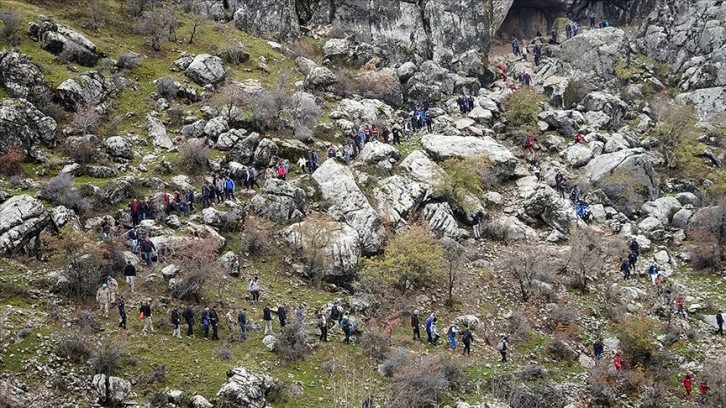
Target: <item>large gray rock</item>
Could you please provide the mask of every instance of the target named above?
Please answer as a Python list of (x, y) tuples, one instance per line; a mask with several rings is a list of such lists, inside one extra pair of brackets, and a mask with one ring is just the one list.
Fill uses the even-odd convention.
[(262, 139), (257, 145), (257, 147), (254, 151), (254, 158), (253, 163), (255, 167), (260, 168), (265, 168), (271, 165), (274, 165), (277, 158), (279, 152), (279, 148), (275, 142), (269, 139)]
[[(284, 230), (283, 236), (293, 248), (300, 249), (316, 248), (322, 250), (332, 262), (324, 266), (323, 275), (327, 276), (344, 275), (356, 269), (361, 255), (361, 241), (358, 231), (345, 223), (321, 219), (316, 220), (307, 220), (290, 226)], [(316, 234), (326, 234), (321, 237)], [(310, 271), (302, 271), (306, 274)]]
[(682, 207), (679, 201), (674, 197), (662, 197), (655, 200), (644, 203), (641, 208), (643, 212), (658, 219), (663, 225), (667, 225), (673, 217)]
[(460, 228), (459, 227), (449, 203), (445, 202), (439, 203), (429, 203), (425, 205), (421, 211), (421, 217), (426, 220), (431, 230), (439, 236), (455, 239), (459, 239), (468, 237), (468, 232)]
[(61, 55), (69, 61), (88, 67), (92, 67), (97, 63), (99, 56), (97, 52), (96, 45), (81, 34), (67, 27), (61, 25), (57, 25), (46, 19), (38, 23), (31, 23), (28, 30), (30, 36), (40, 43), (41, 48), (53, 54), (61, 56)]
[(313, 174), (313, 178), (319, 185), (324, 199), (329, 201), (332, 205), (328, 210), (328, 214), (337, 220), (346, 222), (358, 232), (362, 249), (365, 254), (371, 254), (379, 252), (382, 248), (385, 232), (375, 211), (355, 182), (354, 177), (349, 168), (332, 160), (326, 160)]
[(436, 187), (446, 175), (445, 171), (433, 161), (423, 152), (419, 150), (414, 150), (400, 163), (399, 167), (409, 178), (426, 186), (428, 195), (434, 194)]
[(57, 125), (54, 119), (45, 115), (41, 112), (32, 104), (24, 99), (4, 99), (0, 105), (0, 152), (6, 151), (10, 146), (15, 145), (20, 146), (26, 150), (32, 149), (35, 144), (41, 142), (49, 146), (54, 146), (56, 139), (56, 133)]
[(28, 195), (20, 195), (9, 198), (0, 205), (0, 252), (6, 255), (12, 254), (20, 250), (41, 232), (51, 220), (50, 214), (46, 210), (40, 201)]
[(131, 384), (129, 381), (119, 377), (111, 376), (108, 379), (108, 399), (111, 403), (118, 404), (123, 402), (126, 398), (130, 396), (131, 392)]
[(711, 88), (700, 89), (690, 92), (679, 94), (676, 99), (682, 102), (694, 105), (699, 116), (705, 118), (721, 114), (726, 111), (726, 87), (715, 87)]
[(189, 403), (192, 408), (212, 408), (215, 406), (214, 405), (210, 403), (207, 399), (200, 395), (195, 395), (190, 398), (190, 399)]
[(251, 203), (253, 211), (258, 215), (279, 223), (299, 222), (304, 217), (305, 211), (305, 192), (300, 188), (290, 182), (273, 178), (267, 179), (259, 194), (252, 198)]
[(132, 146), (130, 141), (125, 138), (121, 136), (113, 136), (106, 139), (104, 143), (104, 146), (109, 155), (120, 158), (129, 159), (133, 159)]
[(594, 154), (592, 150), (584, 144), (576, 143), (563, 150), (560, 155), (568, 164), (574, 168), (578, 168), (584, 166), (593, 158)]
[(499, 179), (504, 180), (513, 176), (517, 161), (516, 157), (504, 146), (493, 139), (489, 137), (478, 138), (474, 137), (454, 136), (448, 136), (432, 134), (422, 136), (421, 143), (425, 150), (436, 160), (441, 161), (453, 158), (474, 158), (479, 156), (487, 159), (492, 165), (492, 170)]
[(627, 105), (623, 100), (616, 96), (603, 92), (591, 92), (583, 99), (582, 103), (587, 111), (599, 112), (607, 115), (607, 121), (601, 124), (600, 128), (616, 129), (619, 128), (623, 121), (627, 110)]
[(633, 194), (637, 194), (644, 199), (644, 201), (656, 199), (658, 196), (658, 187), (657, 178), (653, 168), (652, 164), (646, 151), (640, 148), (621, 150), (613, 153), (605, 154), (595, 157), (585, 168), (585, 179), (592, 184), (596, 186), (604, 182), (608, 182), (615, 178), (619, 177), (631, 182), (634, 189)]
[(536, 219), (540, 219), (546, 224), (564, 234), (568, 234), (573, 228), (580, 226), (584, 226), (584, 221), (580, 220), (573, 207), (568, 200), (561, 199), (556, 191), (548, 186), (540, 186), (535, 189), (531, 195), (524, 200), (523, 205), (524, 211), (528, 216)]
[(225, 80), (226, 72), (221, 58), (207, 54), (198, 54), (193, 60), (186, 69), (185, 73), (191, 80), (200, 85), (215, 85)]
[(234, 277), (238, 277), (240, 273), (240, 263), (238, 255), (231, 251), (227, 251), (218, 258), (217, 263), (227, 274)]
[(152, 138), (154, 145), (158, 147), (166, 149), (170, 149), (174, 147), (174, 144), (170, 137), (167, 134), (166, 129), (164, 125), (157, 117), (149, 116), (147, 120), (147, 131), (150, 138)]
[(248, 370), (244, 367), (239, 367), (232, 370), (232, 376), (228, 378), (226, 383), (222, 386), (217, 395), (223, 405), (229, 408), (266, 408), (271, 407), (264, 398), (271, 391), (281, 386), (278, 380), (264, 374), (256, 374)]
[(361, 91), (364, 97), (374, 99), (378, 99), (394, 107), (400, 107), (403, 103), (403, 98), (401, 84), (396, 70), (389, 68), (384, 68), (378, 71), (365, 71), (358, 75), (358, 81), (363, 85)]
[(83, 74), (76, 78), (70, 78), (62, 82), (56, 89), (56, 97), (66, 110), (73, 111), (77, 111), (83, 107), (94, 107), (105, 101), (109, 94), (115, 91), (116, 87), (112, 81), (95, 72)]
[(359, 101), (351, 99), (343, 99), (334, 111), (328, 115), (333, 119), (344, 119), (362, 127), (363, 124), (368, 124), (380, 121), (388, 121), (394, 117), (394, 110), (388, 105), (381, 101), (373, 99), (364, 99)]
[(30, 57), (15, 50), (8, 51), (2, 50), (0, 53), (0, 84), (6, 89), (8, 94), (14, 98), (31, 99), (44, 95), (48, 89), (45, 83), (44, 76), (38, 65), (34, 63)]
[(627, 38), (624, 31), (618, 28), (609, 27), (597, 30), (583, 30), (576, 36), (561, 44), (559, 56), (564, 61), (583, 73), (595, 72), (596, 77), (608, 80), (615, 77), (614, 68), (615, 62), (626, 58), (627, 52)]
[(300, 25), (296, 11), (296, 3), (292, 0), (249, 0), (251, 1), (238, 2), (238, 8), (234, 15), (234, 24), (237, 29), (247, 31), (255, 35), (268, 34), (273, 34), (282, 38), (296, 38), (300, 36)]
[(420, 183), (398, 175), (395, 175), (379, 181), (378, 185), (373, 190), (373, 195), (377, 202), (378, 206), (378, 210), (381, 218), (387, 220), (395, 230), (407, 224), (409, 217), (415, 213), (427, 195), (427, 187)]
[(374, 141), (369, 143), (366, 143), (360, 154), (357, 158), (356, 163), (380, 167), (387, 170), (391, 170), (394, 163), (400, 158), (400, 154), (394, 146), (380, 142)]
[(217, 141), (220, 135), (228, 130), (229, 130), (229, 124), (227, 120), (220, 116), (211, 119), (205, 124), (204, 128), (204, 132), (211, 140)]
[(305, 77), (304, 84), (307, 89), (324, 89), (338, 82), (337, 76), (327, 67), (319, 66), (312, 61), (303, 57), (297, 57), (296, 63)]
[(484, 223), (483, 230), (484, 233), (494, 239), (506, 242), (525, 240), (533, 240), (537, 238), (537, 232), (533, 229), (522, 222), (518, 219), (512, 216), (502, 215), (503, 216), (496, 217)]
[(332, 38), (327, 40), (323, 47), (323, 55), (326, 59), (330, 58), (347, 57), (351, 51), (351, 42), (347, 39), (342, 39)]

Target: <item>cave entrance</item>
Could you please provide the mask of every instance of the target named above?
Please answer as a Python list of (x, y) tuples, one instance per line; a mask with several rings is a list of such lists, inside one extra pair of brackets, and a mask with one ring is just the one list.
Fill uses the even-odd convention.
[(514, 0), (509, 10), (505, 19), (496, 34), (496, 38), (506, 42), (510, 41), (514, 37), (521, 41), (523, 40), (530, 40), (537, 36), (537, 33), (546, 37), (557, 19), (562, 17), (566, 17), (566, 10), (565, 6), (562, 2), (555, 0)]

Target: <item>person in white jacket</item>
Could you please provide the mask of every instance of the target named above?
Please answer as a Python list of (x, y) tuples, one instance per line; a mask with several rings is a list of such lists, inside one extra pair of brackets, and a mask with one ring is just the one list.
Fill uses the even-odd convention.
[(250, 281), (248, 290), (251, 294), (252, 298), (252, 301), (255, 306), (258, 305), (259, 301), (259, 283), (258, 276), (254, 276), (254, 278)]
[(108, 287), (107, 284), (103, 284), (98, 290), (96, 295), (96, 299), (99, 304), (101, 312), (103, 310), (104, 317), (108, 317), (109, 304), (111, 303), (111, 292)]

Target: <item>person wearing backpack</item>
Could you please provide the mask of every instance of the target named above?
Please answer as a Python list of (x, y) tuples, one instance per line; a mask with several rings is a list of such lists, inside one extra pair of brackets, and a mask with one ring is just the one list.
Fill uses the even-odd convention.
[(649, 274), (654, 285), (656, 285), (656, 281), (658, 276), (659, 276), (659, 271), (657, 265), (653, 264), (649, 267)]
[(246, 341), (247, 323), (246, 308), (242, 308), (239, 312), (237, 316), (237, 320), (240, 327), (240, 341)]
[(352, 333), (352, 325), (350, 320), (348, 316), (344, 315), (340, 323), (341, 327), (345, 333), (345, 337), (343, 341), (344, 343), (349, 344), (350, 342), (350, 337)]
[(602, 354), (604, 350), (604, 345), (601, 339), (597, 339), (593, 345), (593, 346), (594, 355), (597, 362), (601, 359)]
[(179, 314), (178, 309), (175, 305), (172, 309), (171, 314), (171, 322), (174, 327), (173, 336), (174, 337), (176, 337), (181, 338), (180, 331), (180, 318)]
[(186, 336), (189, 337), (193, 337), (193, 323), (194, 313), (190, 305), (187, 305), (182, 314), (183, 318), (184, 318), (187, 325), (188, 326)]
[(432, 345), (436, 346), (439, 338), (440, 338), (440, 336), (436, 326), (437, 320), (436, 316), (432, 320), (431, 327)]
[(716, 334), (723, 336), (723, 325), (724, 321), (721, 310), (720, 309), (716, 315), (716, 320), (718, 327)]
[(502, 357), (501, 363), (506, 363), (507, 361), (508, 339), (508, 335), (504, 335), (497, 345), (497, 348), (500, 353)]
[(535, 157), (534, 150), (533, 151), (534, 147), (535, 138), (532, 134), (526, 140), (524, 144), (525, 149), (527, 152), (527, 158), (529, 161), (533, 161)]
[(317, 324), (320, 330), (320, 338), (319, 336), (320, 341), (326, 342), (328, 341), (327, 336), (327, 322), (324, 313), (323, 314), (322, 311), (318, 314), (317, 323)]
[(416, 340), (421, 341), (420, 334), (418, 310), (414, 310), (411, 316), (411, 324), (413, 331), (413, 336), (412, 340)]
[(636, 264), (638, 259), (637, 255), (631, 252), (628, 256), (629, 266), (631, 270), (631, 272), (636, 274), (636, 278), (637, 277)]
[(471, 330), (467, 327), (462, 331), (461, 336), (461, 340), (464, 345), (464, 349), (462, 355), (470, 355), (471, 345), (473, 338), (473, 336)]
[(457, 343), (456, 336), (458, 333), (458, 329), (453, 321), (450, 325), (448, 328), (446, 333), (450, 343), (449, 350), (453, 350), (457, 347)]
[(624, 279), (624, 280), (628, 280), (630, 277), (630, 269), (629, 262), (627, 258), (624, 258), (622, 262), (620, 267), (620, 271), (623, 273)]
[(210, 339), (209, 338), (209, 328), (210, 324), (209, 313), (209, 309), (205, 308), (202, 313), (201, 320), (203, 327), (204, 331), (203, 332), (203, 338), (206, 340)]
[(213, 306), (211, 311), (209, 313), (209, 317), (210, 323), (212, 327), (212, 339), (210, 340), (219, 340), (218, 333), (218, 321), (219, 323), (218, 315), (216, 309), (217, 308)]
[(425, 321), (425, 330), (427, 334), (427, 341), (429, 344), (433, 344), (433, 338), (431, 329), (432, 327), (434, 317), (434, 313), (432, 313)]

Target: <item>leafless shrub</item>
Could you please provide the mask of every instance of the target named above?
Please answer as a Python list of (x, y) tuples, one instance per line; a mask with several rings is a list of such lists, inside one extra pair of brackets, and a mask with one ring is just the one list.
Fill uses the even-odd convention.
[(547, 321), (547, 328), (554, 332), (555, 331), (562, 330), (569, 327), (575, 323), (578, 316), (577, 311), (576, 311), (566, 305), (557, 307), (553, 312), (551, 317)]
[(385, 359), (380, 366), (379, 370), (384, 377), (392, 377), (394, 373), (401, 369), (401, 368), (411, 356), (409, 351), (405, 349), (401, 348), (392, 348), (387, 354)]
[(84, 362), (91, 357), (93, 349), (90, 343), (79, 331), (74, 331), (64, 334), (56, 346), (56, 352), (60, 357), (64, 357), (73, 362), (79, 364)]
[(76, 163), (81, 165), (85, 165), (93, 163), (96, 161), (98, 142), (95, 137), (83, 137), (72, 141), (69, 139), (63, 146), (61, 151)]
[(138, 379), (137, 383), (141, 384), (152, 385), (163, 383), (165, 382), (167, 373), (165, 364), (158, 366), (154, 366), (150, 372), (142, 374)]
[(104, 2), (98, 0), (94, 0), (89, 4), (90, 20), (88, 25), (92, 30), (96, 30), (100, 28), (104, 25), (106, 17), (108, 10)]
[(348, 70), (341, 69), (336, 71), (335, 73), (338, 79), (338, 81), (333, 85), (333, 89), (334, 93), (340, 96), (345, 97), (349, 97), (361, 93), (361, 86), (356, 77), (351, 74)]
[(623, 247), (624, 243), (620, 242), (615, 238), (605, 238), (588, 228), (580, 230), (576, 233), (572, 240), (574, 244), (571, 247), (567, 260), (566, 269), (571, 275), (571, 283), (572, 287), (578, 289), (584, 293), (587, 291), (587, 284), (590, 279), (599, 279), (607, 272), (612, 262), (612, 259), (618, 256), (617, 249)]
[(149, 10), (142, 13), (141, 17), (134, 26), (134, 30), (138, 33), (148, 36), (150, 45), (154, 51), (161, 51), (161, 41), (165, 32), (167, 31), (169, 22), (162, 13), (156, 10)]
[(424, 356), (414, 359), (409, 358), (408, 363), (395, 372), (392, 379), (394, 388), (393, 397), (388, 406), (407, 408), (432, 408), (437, 406), (443, 393), (448, 390), (457, 388), (464, 377), (461, 367), (452, 362), (445, 359), (428, 356)]
[(130, 70), (140, 67), (142, 63), (142, 59), (140, 55), (134, 52), (125, 52), (120, 54), (117, 64), (118, 68)]
[(192, 174), (197, 174), (207, 172), (210, 150), (204, 143), (195, 143), (187, 141), (180, 148), (180, 153), (181, 157), (180, 164), (184, 170)]
[(126, 354), (125, 347), (117, 342), (113, 342), (102, 345), (94, 350), (90, 361), (95, 374), (103, 374), (107, 376), (112, 376), (117, 375), (120, 367), (122, 358)]
[(508, 321), (508, 331), (511, 341), (525, 341), (528, 339), (531, 332), (531, 326), (524, 313), (518, 311), (514, 311)]
[(230, 233), (239, 231), (243, 224), (245, 219), (245, 213), (243, 209), (237, 208), (233, 208), (228, 211), (221, 214), (221, 225), (218, 230), (223, 233)]
[(179, 84), (174, 78), (166, 77), (160, 79), (156, 81), (156, 88), (158, 93), (162, 96), (166, 98), (171, 98), (176, 97), (179, 90)]
[(19, 13), (5, 9), (0, 9), (0, 20), (3, 24), (2, 32), (0, 33), (4, 41), (12, 47), (18, 46), (20, 43), (20, 38), (18, 34), (23, 24), (22, 16)]
[(573, 351), (563, 340), (560, 336), (555, 336), (554, 338), (547, 347), (547, 351), (551, 357), (558, 361), (572, 361), (577, 357)]
[(289, 363), (303, 359), (310, 353), (310, 348), (307, 342), (307, 333), (304, 326), (294, 320), (281, 329), (280, 333), (276, 335), (277, 342), (275, 346), (274, 350), (284, 362)]
[(54, 205), (62, 205), (79, 213), (84, 214), (91, 210), (91, 203), (84, 197), (80, 194), (79, 190), (74, 187), (72, 176), (66, 173), (62, 173), (57, 176), (50, 179), (40, 193), (41, 197), (49, 201)]
[(687, 231), (688, 238), (701, 243), (692, 253), (692, 263), (694, 267), (699, 270), (715, 270), (718, 265), (726, 256), (726, 199), (721, 198), (715, 206), (703, 208), (697, 213)]
[(231, 360), (232, 356), (232, 351), (227, 347), (217, 347), (219, 348), (215, 348), (214, 352), (216, 357), (223, 361), (227, 361)]
[(511, 251), (505, 262), (505, 268), (517, 281), (519, 285), (521, 294), (523, 300), (528, 300), (534, 291), (533, 281), (542, 279), (541, 276), (546, 275), (550, 270), (550, 266), (546, 255), (543, 251), (530, 247), (525, 247)]
[(79, 134), (96, 134), (97, 131), (104, 117), (92, 107), (82, 107), (73, 114), (73, 119), (72, 119), (74, 131)]
[(170, 125), (175, 127), (180, 126), (183, 122), (183, 111), (177, 104), (167, 111), (167, 113), (170, 121)]
[(384, 361), (390, 350), (390, 335), (389, 335), (383, 331), (378, 330), (375, 326), (369, 326), (363, 334), (361, 338), (361, 345), (365, 354), (376, 361)]
[(26, 156), (25, 150), (18, 144), (14, 144), (8, 147), (7, 152), (0, 154), (0, 175), (7, 176), (19, 175), (23, 173), (22, 165), (25, 160)]
[(269, 243), (272, 242), (272, 237), (268, 229), (264, 228), (256, 217), (249, 216), (245, 219), (244, 226), (244, 230), (241, 235), (241, 248), (244, 253), (251, 255), (262, 255), (268, 252), (269, 248)]

